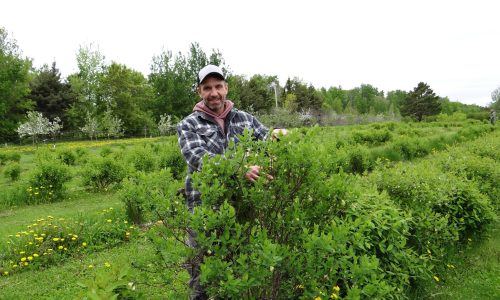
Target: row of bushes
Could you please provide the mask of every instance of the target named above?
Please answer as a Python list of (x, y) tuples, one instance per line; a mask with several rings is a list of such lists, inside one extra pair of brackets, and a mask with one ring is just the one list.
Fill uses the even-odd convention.
[[(239, 148), (223, 156), (204, 161), (203, 171), (193, 174), (193, 183), (202, 195), (202, 205), (191, 214), (187, 213), (180, 197), (171, 192), (155, 209), (165, 225), (161, 233), (177, 240), (182, 248), (188, 224), (191, 230), (197, 233), (198, 249), (191, 249), (188, 261), (203, 260), (201, 266), (201, 280), (209, 295), (216, 298), (271, 299), (319, 299), (334, 298), (353, 299), (366, 298), (405, 299), (409, 288), (419, 279), (439, 278), (436, 269), (443, 262), (445, 250), (472, 232), (477, 232), (495, 217), (491, 202), (493, 194), (486, 194), (482, 191), (494, 182), (496, 173), (490, 173), (494, 168), (499, 169), (498, 160), (488, 158), (499, 156), (498, 147), (482, 148), (484, 142), (498, 145), (498, 134), (492, 133), (483, 136), (484, 141), (470, 142), (451, 151), (458, 153), (468, 148), (472, 158), (454, 165), (452, 160), (444, 160), (448, 152), (421, 161), (378, 166), (367, 177), (345, 174), (342, 168), (333, 168), (331, 161), (335, 160), (338, 152), (332, 151), (331, 145), (319, 144), (314, 130), (292, 132), (278, 143), (252, 141), (242, 137)], [(260, 165), (264, 174), (255, 184), (250, 184), (244, 179), (245, 165)], [(494, 163), (492, 169), (481, 168), (488, 163)], [(269, 181), (265, 175), (272, 175), (274, 179)], [(476, 170), (484, 172), (475, 177)]]

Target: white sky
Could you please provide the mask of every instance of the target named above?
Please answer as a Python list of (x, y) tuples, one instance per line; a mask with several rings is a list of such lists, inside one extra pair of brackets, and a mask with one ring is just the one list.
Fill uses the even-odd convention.
[(219, 49), (233, 73), (250, 76), (254, 74), (277, 75), (283, 85), (288, 77), (297, 77), (317, 88), (335, 86), (349, 89), (368, 83), (382, 90), (411, 90), (421, 81), (426, 82), (440, 96), (465, 103), (473, 103), (484, 106), (491, 102), (491, 92), (500, 86), (500, 0), (414, 0), (410, 1), (368, 0), (335, 1), (331, 0), (293, 0), (283, 1), (261, 0), (244, 1), (232, 0), (211, 1), (191, 0), (162, 1), (158, 0), (44, 0), (8, 0), (0, 5), (0, 24), (17, 43), (24, 56), (33, 58), (36, 68), (55, 61), (63, 76), (76, 72), (76, 54), (79, 48), (93, 43), (106, 58), (107, 62), (115, 61), (148, 75), (152, 58), (165, 50), (187, 54), (191, 43), (198, 42), (207, 55), (214, 49)]

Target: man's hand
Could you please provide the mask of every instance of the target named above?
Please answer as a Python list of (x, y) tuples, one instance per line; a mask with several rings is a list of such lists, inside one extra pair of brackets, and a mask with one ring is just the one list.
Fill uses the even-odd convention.
[(276, 128), (278, 129), (273, 129), (271, 136), (271, 139), (274, 140), (279, 140), (279, 136), (288, 134), (288, 133), (287, 129), (283, 128)]
[[(253, 183), (254, 182), (260, 177), (260, 171), (261, 167), (256, 165), (252, 165), (254, 166), (250, 166), (249, 169), (245, 175), (245, 178), (251, 182)], [(270, 175), (266, 175), (269, 180), (271, 180), (274, 178)]]

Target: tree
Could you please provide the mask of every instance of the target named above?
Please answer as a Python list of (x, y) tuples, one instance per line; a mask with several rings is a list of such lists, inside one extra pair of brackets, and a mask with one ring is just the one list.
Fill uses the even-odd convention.
[(400, 114), (400, 108), (401, 106), (408, 94), (406, 91), (399, 90), (395, 90), (393, 91), (389, 91), (386, 98), (389, 103), (389, 109), (390, 111), (391, 109), (394, 114)]
[(166, 114), (164, 114), (160, 116), (160, 120), (158, 123), (158, 128), (160, 135), (165, 136), (163, 135), (167, 135), (171, 133), (175, 127), (172, 123), (171, 116)]
[(92, 44), (79, 48), (76, 58), (79, 70), (78, 73), (68, 76), (68, 80), (71, 85), (73, 92), (76, 94), (77, 100), (68, 111), (68, 116), (72, 128), (76, 128), (85, 122), (85, 116), (89, 113), (93, 115), (106, 110), (106, 106), (104, 102), (101, 83), (103, 75), (107, 68), (104, 55), (102, 55), (98, 49), (94, 50)]
[(26, 112), (33, 108), (33, 102), (26, 96), (30, 94), (29, 84), (31, 77), (30, 73), (32, 65), (31, 60), (22, 57), (15, 40), (9, 38), (5, 29), (0, 26), (0, 141), (10, 141), (16, 139), (16, 131), (18, 124), (24, 117)]
[(55, 135), (59, 133), (63, 126), (60, 124), (60, 120), (57, 116), (51, 123), (47, 118), (43, 117), (42, 112), (30, 111), (27, 114), (27, 121), (21, 124), (17, 129), (18, 134), (22, 138), (26, 136), (31, 136), (32, 138), (33, 144), (37, 143), (38, 137), (42, 135), (50, 134), (55, 137)]
[(109, 109), (105, 111), (105, 112), (100, 124), (102, 131), (106, 134), (107, 138), (113, 137), (117, 138), (118, 137), (123, 136), (123, 121), (118, 117), (113, 115), (113, 112)]
[(436, 115), (440, 113), (441, 109), (439, 98), (430, 87), (426, 83), (420, 82), (417, 87), (415, 87), (413, 91), (409, 92), (407, 96), (401, 106), (400, 111), (402, 116), (408, 116), (420, 121), (426, 116)]
[(56, 67), (56, 63), (54, 61), (50, 69), (46, 64), (39, 70), (30, 84), (31, 88), (31, 92), (29, 98), (34, 101), (36, 110), (44, 114), (46, 117), (51, 118), (60, 117), (64, 123), (67, 123), (66, 112), (76, 100), (76, 95), (71, 90), (69, 83), (63, 83), (61, 80), (61, 75), (59, 71)]
[(85, 125), (79, 129), (84, 133), (87, 134), (92, 141), (94, 137), (97, 141), (97, 134), (99, 126), (98, 122), (96, 117), (95, 117), (89, 112), (87, 112), (87, 114), (85, 118)]
[[(102, 88), (101, 88), (105, 106), (102, 111), (106, 112), (111, 111), (111, 113), (122, 121), (122, 125), (121, 129), (128, 134), (140, 134), (143, 130), (154, 127), (154, 122), (153, 117), (149, 110), (151, 100), (154, 97), (153, 90), (142, 73), (128, 68), (124, 65), (112, 62), (103, 74), (101, 81)], [(105, 114), (102, 118), (106, 118)]]

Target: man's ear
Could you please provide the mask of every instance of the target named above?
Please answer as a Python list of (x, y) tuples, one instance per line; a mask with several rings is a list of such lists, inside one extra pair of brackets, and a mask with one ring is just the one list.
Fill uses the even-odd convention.
[(201, 93), (201, 87), (198, 85), (196, 89), (196, 91), (200, 98), (202, 98)]

